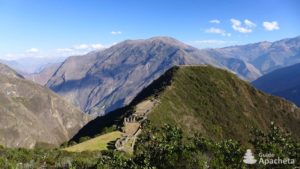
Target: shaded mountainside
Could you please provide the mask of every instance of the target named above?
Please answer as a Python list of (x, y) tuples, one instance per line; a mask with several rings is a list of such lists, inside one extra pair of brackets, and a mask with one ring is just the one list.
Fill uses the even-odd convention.
[(220, 56), (240, 59), (249, 64), (253, 65), (261, 74), (265, 74), (277, 69), (295, 64), (300, 62), (300, 36), (293, 38), (289, 38), (273, 42), (267, 42), (267, 41), (256, 43), (244, 45), (235, 46), (227, 47), (219, 49), (213, 49), (208, 51)]
[(279, 69), (272, 72), (261, 77), (253, 82), (252, 83), (255, 87), (261, 90), (271, 94), (285, 98), (293, 102), (299, 106), (300, 106), (300, 78), (299, 80), (300, 74), (300, 64), (295, 64), (295, 65)]
[(88, 117), (78, 109), (68, 103), (48, 89), (25, 79), (6, 66), (1, 64), (0, 65), (0, 145), (3, 145), (7, 147), (22, 147), (31, 148), (39, 146), (49, 146), (53, 147), (58, 146), (62, 143), (69, 140), (73, 135), (77, 133), (79, 129), (87, 123)]
[(111, 47), (105, 50), (97, 52), (93, 52), (83, 56), (76, 56), (68, 58), (58, 69), (54, 75), (50, 79), (47, 84), (48, 87), (79, 107), (84, 111), (91, 114), (103, 115), (105, 113), (116, 109), (128, 104), (143, 88), (151, 83), (155, 79), (162, 75), (168, 69), (175, 65), (195, 65), (208, 64), (223, 68), (230, 68), (242, 77), (249, 78), (258, 77), (257, 72), (254, 72), (246, 66), (244, 66), (243, 61), (236, 59), (234, 63), (227, 58), (210, 56), (205, 52), (185, 44), (172, 38), (166, 37), (156, 37), (151, 39), (141, 40), (128, 40)]
[(99, 127), (97, 130), (100, 134), (105, 128), (115, 124), (121, 124), (121, 117), (128, 116), (136, 107), (140, 103), (146, 99), (156, 98), (160, 101), (150, 113), (148, 118), (153, 125), (159, 127), (165, 123), (178, 125), (183, 129), (185, 134), (200, 133), (206, 137), (218, 140), (223, 139), (234, 139), (242, 141), (244, 143), (249, 140), (250, 132), (253, 127), (266, 131), (271, 121), (273, 121), (279, 126), (290, 131), (295, 137), (300, 137), (300, 110), (292, 104), (278, 97), (271, 96), (255, 89), (246, 82), (241, 80), (233, 74), (227, 71), (209, 66), (182, 66), (172, 68), (137, 95), (130, 105), (108, 114), (111, 117), (99, 117), (92, 121), (82, 129), (76, 137), (88, 135), (92, 136), (96, 134), (94, 128), (102, 121), (106, 121), (106, 126)]

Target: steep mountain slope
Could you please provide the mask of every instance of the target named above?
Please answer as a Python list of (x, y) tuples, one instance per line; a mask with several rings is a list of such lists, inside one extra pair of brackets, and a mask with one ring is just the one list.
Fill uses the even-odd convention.
[[(96, 114), (100, 115), (128, 104), (136, 95), (140, 91), (165, 72), (166, 70), (175, 65), (198, 64), (208, 64), (224, 68), (233, 63), (226, 61), (230, 58), (215, 57), (207, 55), (205, 51), (201, 51), (176, 40), (172, 38), (164, 37), (158, 37), (145, 40), (128, 40), (118, 44), (108, 49), (102, 51), (90, 53), (83, 56), (76, 56), (68, 58), (60, 67), (47, 84), (48, 87), (79, 107), (84, 111), (92, 114)], [(248, 67), (244, 67), (241, 74), (252, 74)], [(239, 72), (239, 65), (235, 66), (230, 66)], [(248, 75), (251, 77), (257, 75)]]
[(48, 81), (53, 75), (59, 67), (62, 64), (60, 63), (53, 63), (55, 64), (51, 64), (47, 66), (39, 72), (38, 73), (28, 74), (24, 74), (24, 76), (25, 78), (41, 85), (45, 85)]
[(277, 97), (271, 96), (261, 92), (250, 86), (248, 83), (241, 80), (234, 75), (226, 71), (214, 68), (209, 66), (203, 67), (176, 67), (171, 69), (140, 93), (133, 102), (135, 105), (146, 98), (156, 97), (160, 102), (152, 111), (148, 117), (152, 124), (159, 126), (165, 123), (169, 123), (179, 125), (188, 133), (192, 133), (199, 132), (204, 135), (214, 139), (233, 138), (240, 140), (244, 142), (248, 141), (251, 127), (257, 127), (266, 130), (268, 125), (272, 121), (292, 132), (295, 136), (300, 137), (300, 111), (292, 104)]
[(300, 62), (300, 36), (297, 37), (285, 39), (273, 42), (265, 42), (267, 41), (257, 43), (238, 46), (227, 47), (219, 49), (211, 50), (215, 55), (219, 55), (225, 57), (231, 57), (243, 60), (244, 62), (252, 64), (256, 69), (260, 71), (261, 74), (265, 74), (270, 72), (276, 69), (295, 64)]
[(122, 119), (125, 117), (130, 117), (140, 109), (141, 104), (151, 100), (157, 102), (147, 115), (147, 119), (150, 120), (151, 124), (159, 127), (164, 124), (173, 124), (181, 127), (186, 135), (190, 135), (195, 133), (199, 133), (208, 138), (216, 140), (227, 139), (235, 139), (245, 143), (249, 141), (250, 133), (253, 127), (266, 131), (272, 120), (277, 125), (291, 132), (293, 136), (300, 138), (300, 110), (294, 105), (278, 97), (269, 95), (257, 90), (246, 82), (241, 80), (233, 74), (227, 71), (209, 66), (177, 66), (170, 69), (138, 94), (132, 102), (127, 106), (108, 114), (109, 117), (105, 116), (99, 117), (87, 124), (73, 139), (77, 141), (80, 137), (87, 136), (93, 136), (102, 132), (109, 127), (115, 125), (123, 126), (125, 124)]
[(274, 95), (283, 97), (295, 103), (299, 106), (300, 106), (300, 78), (299, 80), (300, 74), (300, 64), (295, 64), (295, 65), (279, 69), (272, 72), (261, 77), (253, 82), (252, 83), (255, 87), (261, 90)]
[(71, 138), (88, 121), (88, 117), (78, 109), (71, 105), (49, 90), (44, 87), (26, 80), (5, 65), (0, 64), (0, 144), (9, 147), (23, 147), (32, 148), (36, 146), (57, 146)]

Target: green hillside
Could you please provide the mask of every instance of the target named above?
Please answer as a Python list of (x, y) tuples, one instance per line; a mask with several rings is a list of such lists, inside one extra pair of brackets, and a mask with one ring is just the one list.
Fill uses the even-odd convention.
[(150, 100), (155, 97), (159, 102), (149, 114), (148, 118), (154, 126), (159, 127), (165, 124), (177, 125), (183, 129), (186, 135), (192, 135), (196, 133), (200, 133), (207, 138), (211, 138), (216, 140), (231, 139), (239, 140), (245, 143), (249, 141), (250, 131), (254, 128), (258, 128), (267, 133), (269, 124), (273, 121), (280, 127), (290, 132), (296, 137), (300, 138), (300, 110), (293, 104), (283, 99), (262, 92), (256, 89), (230, 72), (209, 66), (178, 66), (170, 69), (138, 94), (130, 105), (116, 110), (105, 116), (97, 118), (85, 126), (72, 140), (78, 141), (80, 137), (88, 136), (93, 137), (97, 134), (102, 133), (105, 129), (117, 124), (122, 126), (123, 121), (123, 117), (128, 116), (136, 110), (137, 105), (141, 104), (145, 100)]
[(265, 132), (272, 120), (279, 126), (292, 132), (295, 136), (300, 137), (300, 111), (292, 104), (280, 98), (268, 95), (255, 89), (246, 82), (241, 80), (233, 74), (224, 70), (214, 68), (210, 66), (182, 66), (180, 67), (175, 67), (171, 69), (145, 89), (136, 97), (132, 104), (133, 106), (145, 99), (155, 97), (159, 99), (159, 104), (153, 109), (148, 118), (154, 126), (160, 126), (166, 123), (173, 125), (177, 125), (182, 128), (187, 135), (199, 133), (206, 137), (218, 140), (223, 139), (235, 139), (246, 143), (249, 139), (250, 132), (253, 127), (259, 128)]

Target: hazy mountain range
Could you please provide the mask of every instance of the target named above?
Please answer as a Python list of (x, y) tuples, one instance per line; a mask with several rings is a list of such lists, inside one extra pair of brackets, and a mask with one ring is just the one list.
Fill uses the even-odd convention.
[(214, 49), (213, 51), (220, 55), (224, 57), (232, 57), (240, 59), (247, 63), (252, 65), (258, 70), (260, 74), (265, 74), (270, 72), (276, 69), (292, 65), (300, 62), (300, 36), (299, 37), (285, 39), (274, 42), (267, 42), (267, 41), (256, 43), (245, 45), (228, 47), (219, 49)]
[(6, 64), (7, 65), (23, 75), (27, 75), (34, 74), (41, 72), (45, 68), (52, 65), (53, 64), (59, 64), (63, 62), (67, 57), (45, 57), (47, 58), (41, 57), (25, 57), (23, 58), (8, 60), (0, 59), (0, 63)]
[(65, 101), (57, 95), (47, 88), (24, 79), (23, 77), (5, 65), (0, 64), (0, 140), (0, 144), (9, 147), (24, 147), (31, 148), (40, 146), (55, 147), (68, 140), (90, 119), (77, 108)]

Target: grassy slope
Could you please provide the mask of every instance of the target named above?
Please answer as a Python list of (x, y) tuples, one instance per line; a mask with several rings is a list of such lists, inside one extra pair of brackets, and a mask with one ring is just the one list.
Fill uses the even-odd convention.
[(233, 138), (243, 142), (247, 142), (249, 138), (250, 127), (258, 127), (265, 131), (271, 121), (275, 121), (277, 125), (285, 128), (293, 132), (296, 136), (300, 136), (300, 113), (293, 105), (279, 98), (265, 94), (255, 89), (246, 82), (239, 79), (234, 75), (226, 71), (207, 66), (208, 67), (177, 67), (170, 70), (164, 75), (147, 88), (136, 98), (139, 100), (150, 96), (154, 92), (160, 99), (161, 103), (153, 110), (149, 116), (150, 121), (155, 125), (159, 126), (164, 123), (178, 124), (188, 133), (200, 132), (204, 135), (214, 139)]
[(160, 102), (149, 115), (149, 119), (153, 125), (160, 126), (165, 123), (179, 125), (187, 135), (198, 132), (209, 138), (219, 140), (224, 138), (229, 139), (236, 139), (246, 143), (249, 139), (251, 127), (257, 127), (266, 131), (271, 121), (275, 121), (276, 125), (291, 131), (294, 136), (300, 137), (300, 111), (290, 103), (278, 97), (271, 96), (255, 89), (246, 82), (241, 80), (233, 74), (226, 71), (208, 66), (190, 66), (188, 67), (175, 67), (171, 69), (137, 95), (130, 105), (103, 116), (92, 121), (81, 130), (76, 138), (87, 136), (91, 137), (101, 132), (106, 127), (110, 127), (114, 124), (121, 124), (123, 117), (131, 113), (137, 104), (148, 98), (154, 97), (158, 97)]
[(74, 152), (91, 151), (96, 151), (107, 150), (110, 143), (114, 141), (121, 136), (121, 132), (117, 131), (113, 131), (115, 132), (108, 133), (94, 138), (76, 145), (63, 149), (70, 152)]

